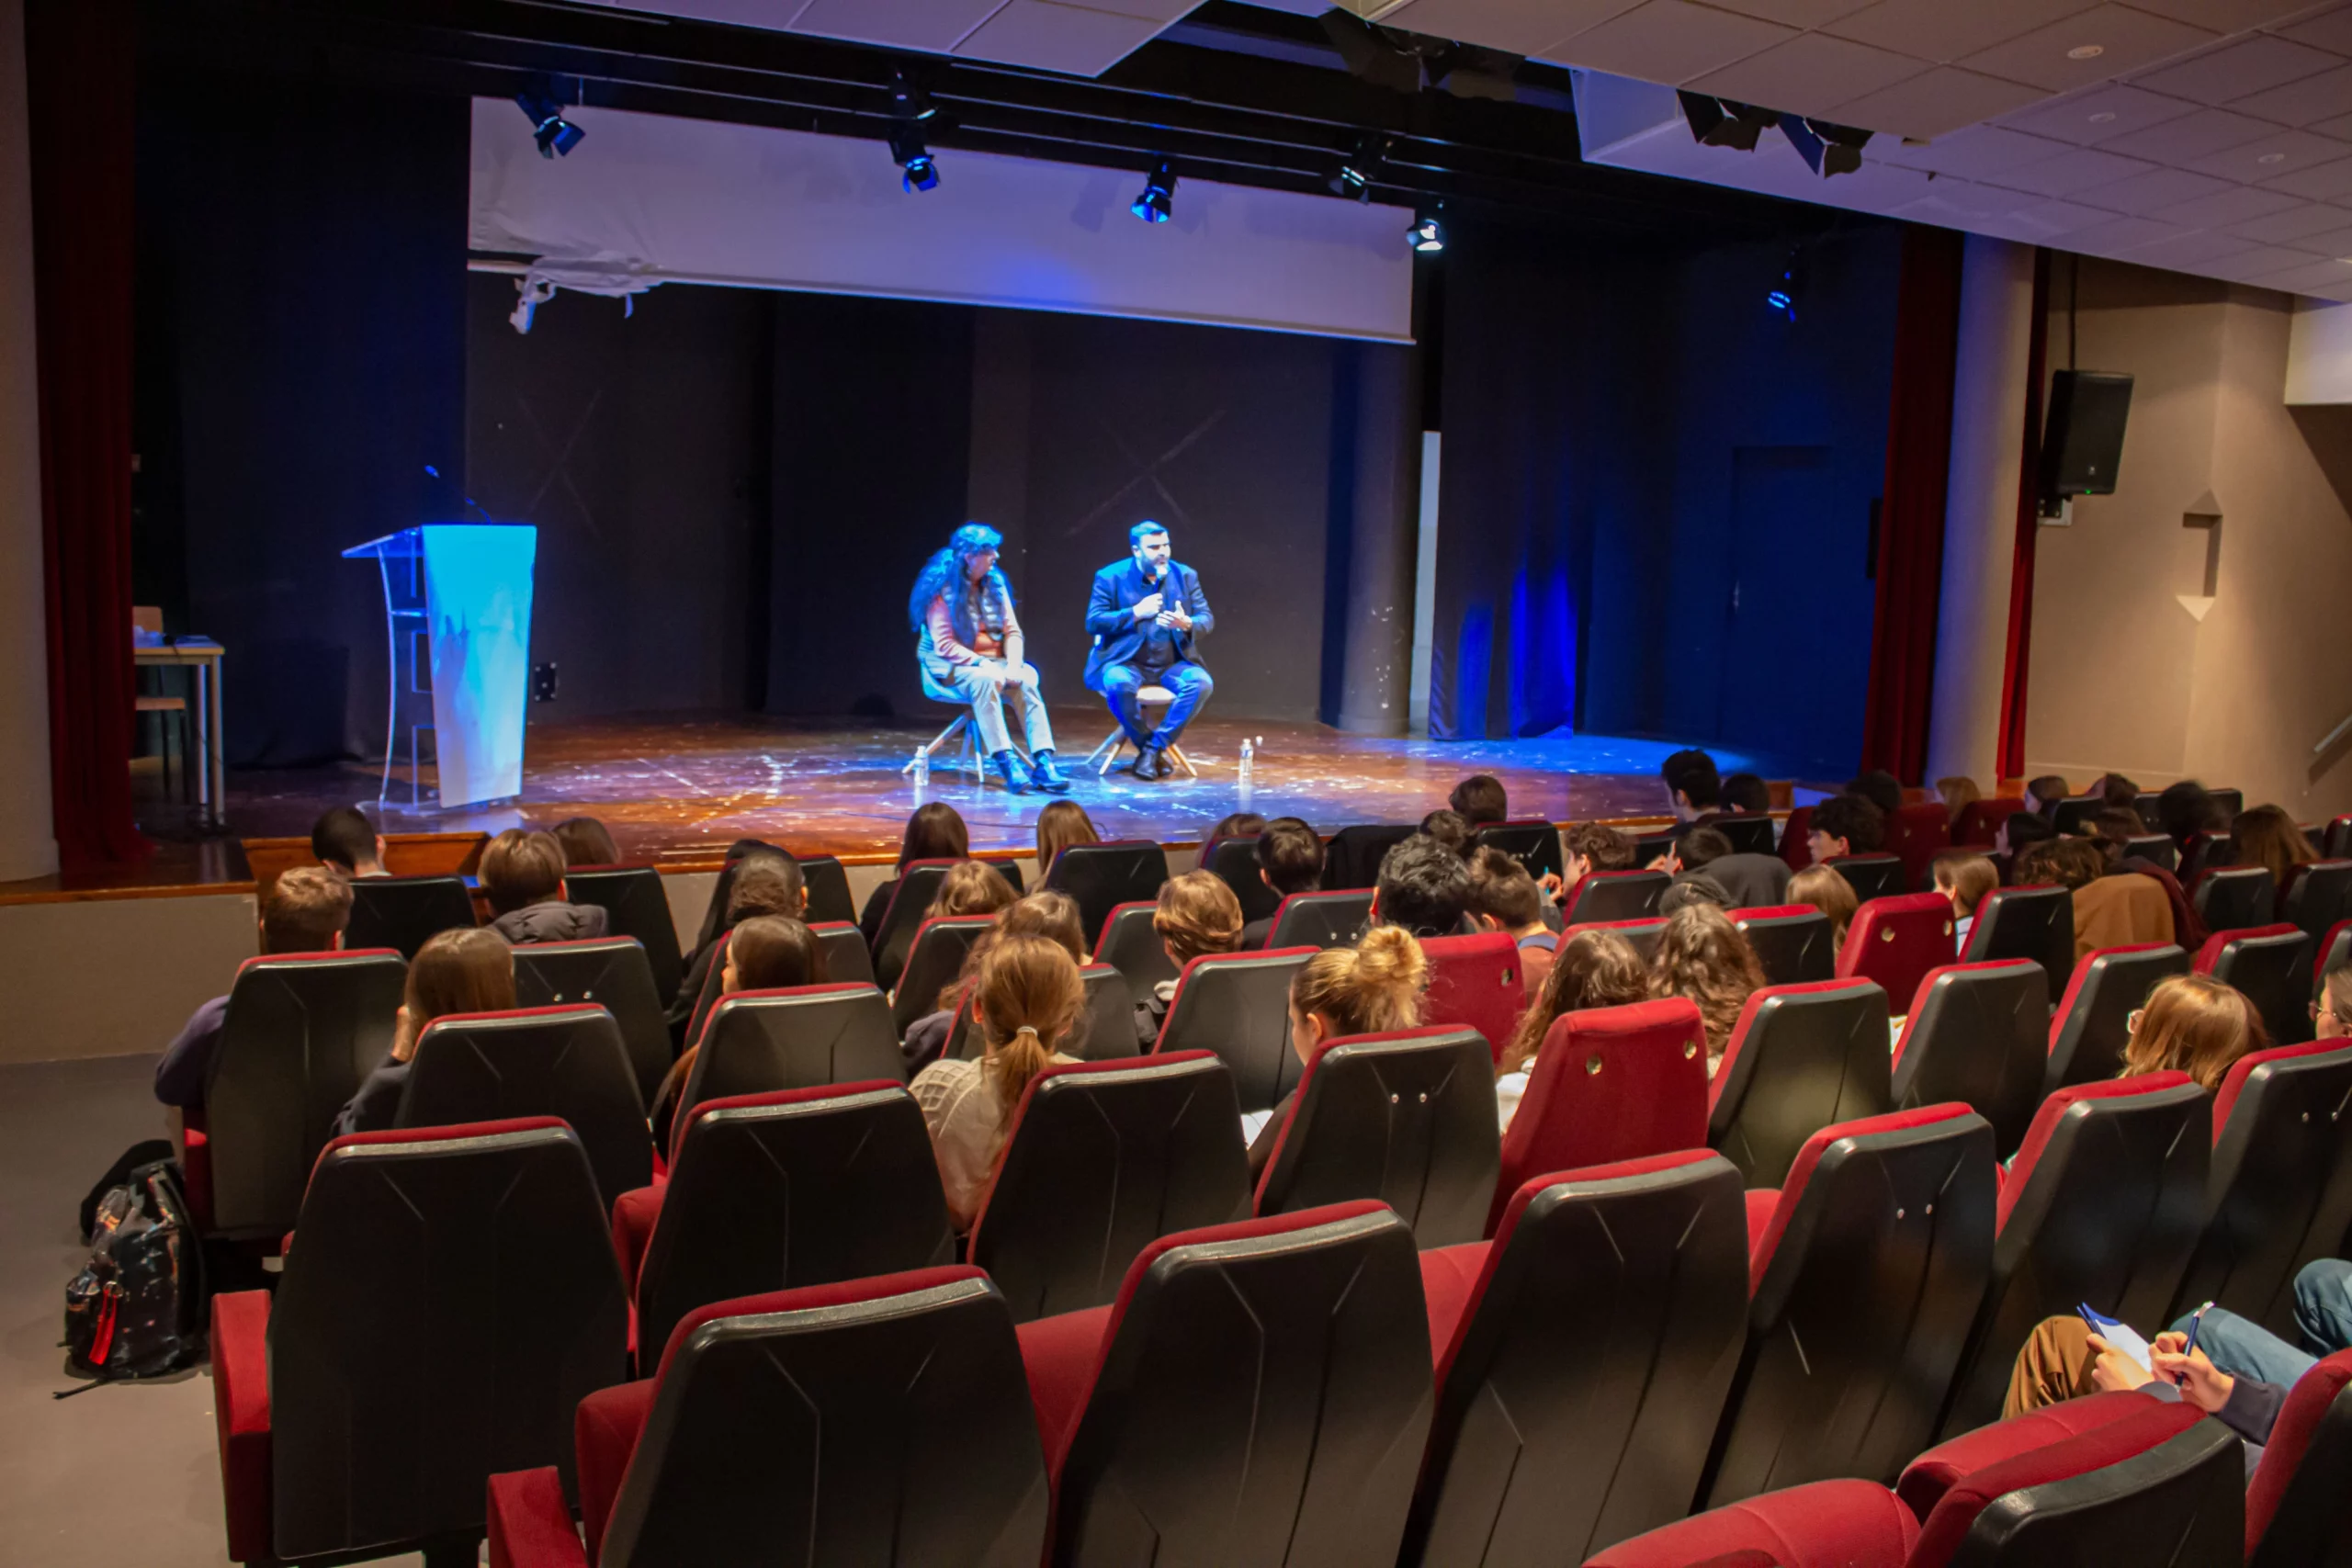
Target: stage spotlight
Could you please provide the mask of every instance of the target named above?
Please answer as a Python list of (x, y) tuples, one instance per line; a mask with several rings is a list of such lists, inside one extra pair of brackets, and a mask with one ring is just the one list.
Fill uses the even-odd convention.
[(1782, 274), (1767, 292), (1768, 310), (1783, 316), (1792, 323), (1796, 322), (1798, 303), (1804, 291), (1804, 279), (1802, 250), (1792, 250), (1785, 263)]
[(1873, 135), (1871, 131), (1784, 113), (1778, 120), (1781, 130), (1813, 172), (1826, 178), (1860, 170), (1862, 150)]
[(1677, 93), (1681, 109), (1696, 141), (1702, 144), (1747, 152), (1753, 152), (1763, 130), (1772, 125), (1779, 118), (1774, 111), (1739, 102), (1687, 91)]
[(1419, 214), (1415, 222), (1407, 231), (1408, 241), (1416, 253), (1435, 254), (1444, 250), (1445, 237), (1437, 209), (1428, 209)]
[(936, 163), (915, 127), (911, 123), (896, 126), (889, 134), (888, 144), (893, 159), (902, 168), (902, 188), (910, 193), (933, 190), (940, 184)]
[(541, 155), (550, 159), (571, 151), (585, 135), (580, 128), (561, 118), (560, 107), (551, 99), (527, 93), (517, 96), (516, 102), (533, 124), (535, 141)]
[(1360, 136), (1354, 152), (1325, 183), (1333, 194), (1361, 202), (1368, 202), (1371, 185), (1385, 159), (1387, 138), (1380, 133), (1366, 130)]
[(1168, 221), (1172, 215), (1172, 193), (1178, 180), (1170, 161), (1163, 159), (1155, 164), (1142, 192), (1131, 204), (1130, 209), (1139, 220), (1155, 224)]
[(910, 77), (902, 66), (894, 73), (890, 112), (892, 118), (903, 121), (927, 120), (935, 117), (938, 111), (926, 90)]

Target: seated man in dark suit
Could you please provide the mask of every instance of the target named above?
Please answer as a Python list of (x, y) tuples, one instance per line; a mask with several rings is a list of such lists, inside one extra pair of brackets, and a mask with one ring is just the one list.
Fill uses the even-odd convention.
[[(1165, 778), (1174, 770), (1164, 754), (1213, 690), (1213, 681), (1196, 656), (1196, 637), (1212, 630), (1215, 621), (1195, 571), (1171, 560), (1169, 536), (1163, 525), (1147, 520), (1131, 529), (1131, 560), (1102, 569), (1094, 577), (1086, 624), (1094, 639), (1083, 677), (1088, 687), (1102, 694), (1139, 754), (1129, 771), (1137, 778)], [(1156, 683), (1173, 694), (1155, 730), (1143, 718), (1137, 692)]]

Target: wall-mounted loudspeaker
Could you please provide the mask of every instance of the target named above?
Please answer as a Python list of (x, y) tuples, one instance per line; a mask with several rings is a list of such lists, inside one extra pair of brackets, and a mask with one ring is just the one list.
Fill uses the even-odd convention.
[(2046, 512), (2054, 512), (2063, 500), (2079, 494), (2111, 494), (2115, 490), (2132, 386), (2131, 375), (2060, 369), (2053, 374), (2041, 457), (2040, 489)]

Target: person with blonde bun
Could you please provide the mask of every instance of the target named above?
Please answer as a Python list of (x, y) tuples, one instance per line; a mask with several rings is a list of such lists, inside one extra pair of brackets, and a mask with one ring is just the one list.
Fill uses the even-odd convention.
[[(1419, 1023), (1422, 996), (1428, 984), (1428, 965), (1419, 940), (1399, 926), (1385, 925), (1371, 929), (1353, 948), (1327, 949), (1304, 964), (1294, 977), (1287, 1000), (1291, 1047), (1304, 1065), (1326, 1041), (1337, 1038), (1411, 1029)], [(1295, 1089), (1269, 1112), (1245, 1113), (1242, 1120), (1253, 1182), (1261, 1173), (1295, 1106)]]

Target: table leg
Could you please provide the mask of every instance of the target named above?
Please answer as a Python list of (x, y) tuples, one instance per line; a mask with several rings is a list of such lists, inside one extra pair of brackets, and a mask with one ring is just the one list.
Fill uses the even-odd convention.
[(208, 763), (209, 727), (206, 665), (199, 660), (184, 666), (187, 674), (191, 725), (182, 728), (183, 773), (193, 773), (200, 820), (209, 821), (210, 815), (210, 776)]
[(208, 761), (211, 785), (211, 820), (214, 826), (225, 826), (225, 741), (221, 689), (223, 659), (216, 658), (209, 661), (210, 710), (209, 739)]

